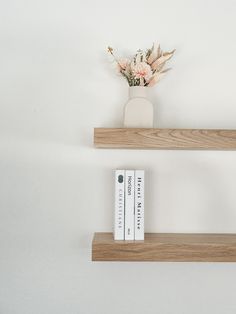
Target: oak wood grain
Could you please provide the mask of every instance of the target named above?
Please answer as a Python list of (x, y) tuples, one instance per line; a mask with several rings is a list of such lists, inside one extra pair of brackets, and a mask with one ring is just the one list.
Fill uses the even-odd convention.
[(214, 129), (169, 129), (147, 128), (94, 128), (94, 145), (98, 148), (117, 148), (140, 149), (187, 149), (210, 150), (236, 150), (236, 130)]
[(236, 262), (236, 234), (205, 234), (153, 233), (145, 233), (145, 241), (114, 241), (112, 233), (95, 233), (92, 245), (92, 261), (158, 261), (181, 262)]

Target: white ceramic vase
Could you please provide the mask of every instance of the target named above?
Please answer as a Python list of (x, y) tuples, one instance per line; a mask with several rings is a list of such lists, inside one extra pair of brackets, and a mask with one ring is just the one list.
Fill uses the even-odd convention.
[(129, 88), (129, 99), (124, 108), (124, 127), (129, 128), (153, 128), (153, 105), (147, 98), (147, 93), (148, 87), (140, 86), (133, 86)]

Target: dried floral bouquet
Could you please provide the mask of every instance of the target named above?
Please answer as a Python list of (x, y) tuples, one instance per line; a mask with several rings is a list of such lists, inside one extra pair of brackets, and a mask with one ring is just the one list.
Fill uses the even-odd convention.
[(108, 47), (108, 51), (114, 58), (117, 64), (119, 73), (127, 79), (129, 86), (146, 86), (150, 87), (155, 85), (160, 79), (164, 74), (170, 70), (170, 68), (164, 69), (166, 63), (174, 54), (175, 50), (168, 52), (163, 52), (159, 46), (161, 45), (153, 44), (152, 48), (145, 51), (139, 50), (137, 52), (131, 59), (125, 58), (120, 59), (115, 56), (113, 48)]

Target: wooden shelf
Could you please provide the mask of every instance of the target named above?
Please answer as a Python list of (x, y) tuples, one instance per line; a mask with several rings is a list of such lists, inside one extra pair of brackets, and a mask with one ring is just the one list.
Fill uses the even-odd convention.
[[(170, 234), (146, 233), (144, 241), (114, 241), (112, 233), (95, 233), (92, 245), (92, 261), (158, 261), (181, 262), (236, 262), (236, 234)], [(168, 129), (146, 128), (94, 128), (94, 145), (98, 148), (115, 148), (138, 149), (184, 149), (207, 150), (236, 150), (236, 130), (212, 129)]]
[(92, 261), (157, 261), (180, 262), (236, 262), (236, 234), (190, 234), (146, 233), (144, 241), (114, 241), (112, 233), (95, 233), (92, 245)]
[(117, 148), (140, 149), (185, 149), (208, 150), (236, 150), (236, 130), (212, 129), (169, 129), (147, 128), (94, 128), (94, 143), (96, 148)]

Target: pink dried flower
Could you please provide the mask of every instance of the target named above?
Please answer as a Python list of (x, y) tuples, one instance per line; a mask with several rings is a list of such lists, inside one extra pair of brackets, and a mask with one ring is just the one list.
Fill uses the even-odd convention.
[(169, 69), (164, 70), (165, 64), (174, 54), (175, 50), (168, 52), (162, 52), (160, 45), (154, 44), (151, 49), (146, 50), (146, 52), (142, 52), (144, 51), (139, 49), (132, 59), (123, 58), (119, 59), (115, 56), (113, 48), (109, 46), (108, 51), (113, 57), (116, 62), (118, 72), (125, 78), (130, 86), (152, 86), (156, 84), (160, 79)]
[(123, 59), (119, 59), (117, 63), (118, 70), (119, 72), (124, 71), (127, 69), (130, 63), (130, 60), (126, 58), (121, 58)]
[(152, 70), (150, 66), (145, 62), (138, 62), (140, 63), (132, 64), (132, 72), (136, 80), (137, 79), (145, 79), (147, 82), (152, 76)]

